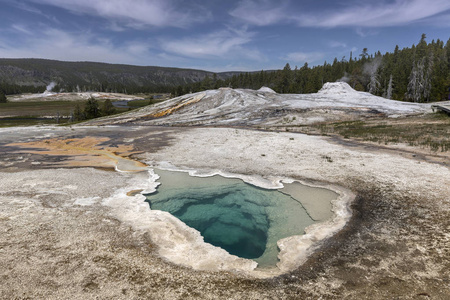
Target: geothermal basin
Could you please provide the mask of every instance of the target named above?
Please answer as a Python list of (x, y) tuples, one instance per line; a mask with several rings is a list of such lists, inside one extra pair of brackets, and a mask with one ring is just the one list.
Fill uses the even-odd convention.
[(255, 260), (258, 264), (258, 268), (274, 268), (278, 261), (278, 241), (288, 237), (302, 235), (307, 227), (313, 224), (325, 221), (333, 217), (332, 202), (338, 198), (339, 194), (325, 188), (307, 186), (298, 182), (283, 183), (284, 187), (279, 189), (265, 189), (257, 187), (235, 178), (227, 178), (217, 175), (209, 177), (195, 177), (183, 172), (156, 170), (160, 184), (154, 193), (145, 195), (152, 210), (159, 210), (168, 212), (182, 221), (187, 225), (199, 231), (203, 237), (205, 242), (221, 248), (231, 254), (242, 258)]

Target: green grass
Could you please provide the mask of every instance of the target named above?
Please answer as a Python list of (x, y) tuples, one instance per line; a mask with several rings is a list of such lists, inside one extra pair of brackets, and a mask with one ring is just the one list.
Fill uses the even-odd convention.
[[(82, 110), (87, 100), (78, 100), (76, 101), (27, 101), (0, 103), (0, 127), (24, 126), (43, 125), (57, 125), (56, 116), (60, 115), (60, 120), (59, 124), (64, 124), (68, 122), (70, 114), (75, 108), (77, 104), (78, 104)], [(116, 108), (117, 113), (128, 111), (128, 108)], [(100, 108), (104, 100), (99, 100)]]
[[(23, 126), (44, 125), (57, 124), (56, 119), (59, 114), (60, 120), (59, 124), (68, 124), (71, 113), (74, 112), (77, 105), (83, 110), (87, 99), (80, 98), (72, 100), (41, 101), (38, 99), (32, 99), (25, 101), (10, 101), (6, 103), (0, 103), (0, 127)], [(167, 100), (170, 96), (170, 94), (142, 94), (141, 96), (147, 98), (142, 100), (134, 100), (128, 101), (128, 107), (126, 108), (115, 107), (116, 113), (122, 113), (130, 110), (157, 103)], [(99, 103), (100, 109), (103, 105), (103, 102), (107, 99), (96, 99)], [(157, 96), (157, 100), (153, 98)]]
[(0, 117), (5, 116), (56, 116), (59, 111), (59, 115), (70, 115), (71, 110), (75, 108), (77, 104), (83, 107), (86, 101), (34, 101), (26, 102), (24, 101), (16, 102), (0, 103)]
[(436, 152), (438, 151), (445, 152), (450, 150), (450, 117), (440, 114), (432, 114), (420, 119), (409, 119), (369, 121), (362, 121), (342, 122), (327, 124), (322, 124), (316, 126), (322, 135), (337, 134), (346, 138), (358, 139), (387, 145), (392, 144), (404, 143), (411, 146), (418, 146), (426, 148)]

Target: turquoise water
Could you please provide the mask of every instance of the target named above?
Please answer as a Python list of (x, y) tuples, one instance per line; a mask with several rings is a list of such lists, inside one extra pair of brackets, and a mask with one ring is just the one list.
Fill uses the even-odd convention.
[[(222, 248), (234, 255), (245, 258), (253, 259), (258, 262), (259, 267), (276, 265), (278, 252), (276, 243), (279, 239), (294, 235), (303, 234), (305, 228), (315, 222), (299, 200), (292, 197), (292, 191), (283, 191), (262, 189), (245, 183), (238, 179), (230, 179), (219, 176), (215, 176), (203, 178), (189, 176), (187, 173), (156, 170), (155, 172), (160, 176), (159, 182), (161, 183), (156, 192), (147, 195), (147, 201), (152, 209), (166, 211), (178, 218), (189, 226), (198, 230), (206, 242)], [(325, 205), (325, 209), (331, 217), (330, 206)], [(291, 186), (298, 196), (300, 189)], [(327, 195), (335, 197), (335, 193)], [(321, 202), (329, 202), (331, 198)]]

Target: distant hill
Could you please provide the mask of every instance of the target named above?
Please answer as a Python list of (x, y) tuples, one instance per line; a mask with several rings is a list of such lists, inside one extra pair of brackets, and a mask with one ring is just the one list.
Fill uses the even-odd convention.
[(91, 90), (109, 92), (153, 92), (162, 91), (174, 86), (190, 84), (201, 81), (207, 76), (211, 77), (215, 76), (219, 79), (226, 79), (241, 72), (231, 72), (215, 73), (201, 70), (147, 66), (141, 66), (87, 62), (69, 62), (41, 59), (0, 59), (0, 84), (14, 91), (31, 89), (45, 90), (48, 85), (53, 82), (55, 86), (53, 90), (78, 91), (84, 91)]

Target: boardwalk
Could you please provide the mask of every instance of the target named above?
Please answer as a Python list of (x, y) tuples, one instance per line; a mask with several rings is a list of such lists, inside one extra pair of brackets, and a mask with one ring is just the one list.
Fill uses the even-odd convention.
[(444, 112), (450, 115), (450, 102), (443, 102), (442, 104), (438, 105), (432, 105), (433, 112), (434, 111), (439, 111)]

